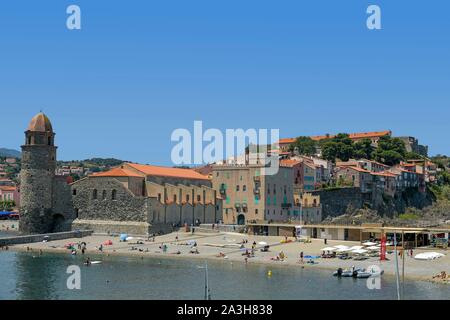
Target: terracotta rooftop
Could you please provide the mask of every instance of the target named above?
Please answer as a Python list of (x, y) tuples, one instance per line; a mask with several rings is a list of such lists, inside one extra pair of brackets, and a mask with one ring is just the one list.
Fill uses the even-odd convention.
[(166, 167), (148, 165), (144, 165), (131, 163), (127, 163), (126, 165), (140, 172), (145, 175), (150, 176), (172, 177), (177, 178), (196, 180), (210, 180), (208, 176), (203, 175), (191, 169), (185, 169)]
[(280, 160), (280, 166), (283, 167), (292, 167), (302, 162), (298, 160), (286, 159), (282, 159), (284, 160)]
[(352, 169), (359, 172), (368, 173), (372, 173), (369, 171), (358, 167), (352, 166), (342, 166), (337, 168), (346, 169)]
[(49, 119), (44, 113), (40, 112), (35, 116), (32, 119), (27, 129), (28, 131), (39, 132), (53, 132), (52, 124), (51, 123)]
[(8, 191), (16, 191), (17, 188), (13, 186), (0, 186), (0, 190), (5, 192)]
[(143, 175), (140, 175), (130, 170), (117, 167), (119, 168), (114, 168), (106, 172), (96, 173), (91, 176), (100, 177), (143, 177)]
[(279, 140), (279, 144), (291, 144), (295, 142), (297, 140), (294, 138), (284, 138), (286, 139), (281, 139)]
[(371, 175), (378, 176), (392, 177), (396, 177), (398, 176), (390, 172), (374, 172), (372, 173), (371, 174)]

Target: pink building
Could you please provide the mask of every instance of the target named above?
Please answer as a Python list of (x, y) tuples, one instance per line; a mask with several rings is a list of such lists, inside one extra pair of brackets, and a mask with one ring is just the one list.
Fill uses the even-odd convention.
[(17, 187), (13, 186), (0, 186), (0, 201), (6, 201), (11, 200), (15, 202), (17, 208), (21, 207), (20, 206), (20, 192)]

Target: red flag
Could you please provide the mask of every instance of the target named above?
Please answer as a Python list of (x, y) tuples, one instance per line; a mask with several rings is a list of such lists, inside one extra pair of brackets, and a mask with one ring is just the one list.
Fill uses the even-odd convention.
[(382, 261), (386, 261), (387, 245), (387, 241), (386, 236), (383, 236), (381, 240), (381, 245), (380, 260)]

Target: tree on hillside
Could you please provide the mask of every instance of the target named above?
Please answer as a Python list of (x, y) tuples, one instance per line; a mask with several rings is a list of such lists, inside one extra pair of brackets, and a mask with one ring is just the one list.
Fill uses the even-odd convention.
[(322, 157), (327, 160), (335, 162), (337, 158), (343, 161), (347, 161), (354, 155), (353, 141), (350, 139), (348, 134), (341, 133), (330, 139), (324, 140), (322, 143)]
[(309, 137), (303, 136), (297, 138), (295, 142), (290, 146), (290, 151), (293, 151), (297, 149), (300, 155), (312, 156), (315, 155), (316, 151), (316, 142)]
[(379, 139), (378, 146), (374, 153), (374, 158), (375, 160), (391, 166), (399, 163), (405, 159), (407, 153), (406, 148), (404, 143), (401, 139), (397, 138), (393, 138), (389, 136), (384, 136)]
[(354, 157), (358, 158), (362, 158), (370, 160), (373, 158), (373, 153), (375, 150), (370, 139), (364, 139), (354, 143)]
[(413, 152), (407, 152), (405, 156), (405, 159), (408, 160), (416, 160), (423, 159), (423, 156), (417, 153)]

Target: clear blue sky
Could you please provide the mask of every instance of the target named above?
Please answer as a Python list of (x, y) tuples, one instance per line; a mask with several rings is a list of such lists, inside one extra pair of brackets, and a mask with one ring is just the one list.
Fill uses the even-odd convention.
[[(449, 134), (450, 100), (450, 2), (446, 0), (434, 1), (347, 1), (183, 0), (159, 1), (16, 0), (0, 3), (0, 146), (18, 149), (24, 140), (23, 133), (31, 117), (41, 109), (50, 117), (57, 135), (59, 159), (68, 160), (95, 157), (114, 157), (138, 162), (170, 165), (171, 131), (177, 128), (192, 128), (194, 120), (202, 120), (207, 128), (280, 128), (282, 137), (391, 129), (395, 135), (413, 135), (429, 146), (431, 154), (450, 154)], [(366, 27), (366, 9), (369, 4), (378, 4), (382, 11), (382, 31), (369, 31)], [(66, 6), (78, 4), (82, 11), (82, 31), (66, 30)]]

